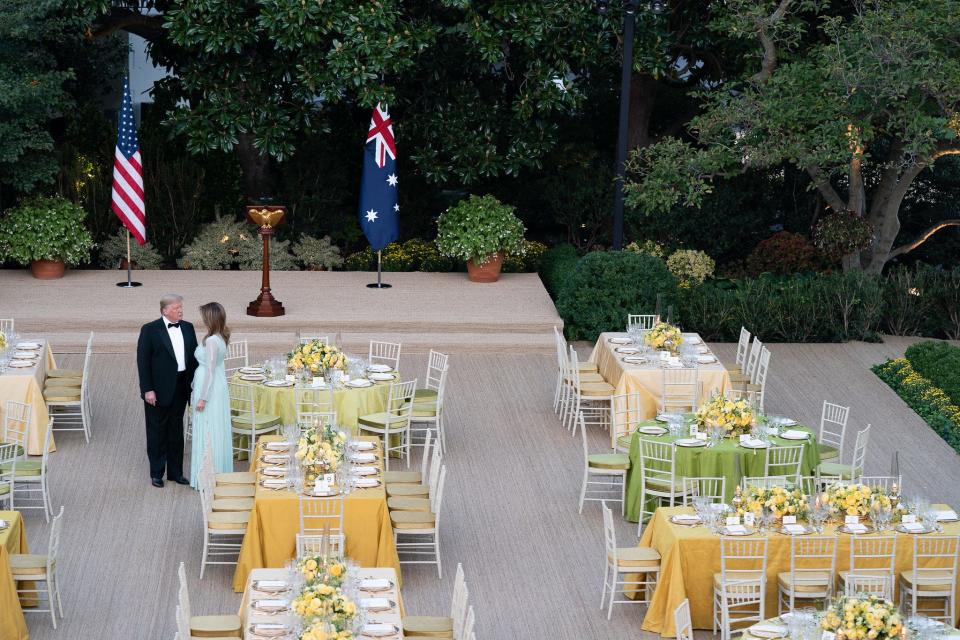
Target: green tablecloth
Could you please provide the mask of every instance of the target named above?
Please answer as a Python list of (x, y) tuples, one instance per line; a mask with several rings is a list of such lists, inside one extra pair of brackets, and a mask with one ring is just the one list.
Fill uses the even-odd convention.
[[(740, 446), (737, 438), (726, 438), (714, 447), (677, 447), (675, 472), (678, 478), (687, 477), (726, 477), (726, 502), (732, 499), (736, 487), (744, 476), (763, 476), (765, 468), (765, 450), (749, 449)], [(640, 514), (641, 475), (640, 438), (668, 442), (678, 439), (669, 435), (649, 436), (636, 431), (633, 435), (629, 455), (631, 466), (626, 477), (626, 514), (628, 521), (637, 522)], [(770, 440), (776, 446), (795, 446), (801, 443), (805, 445), (801, 468), (802, 475), (813, 475), (820, 461), (816, 438), (811, 429), (801, 426), (791, 428), (809, 431), (812, 436), (805, 442), (774, 437)], [(639, 422), (639, 426), (655, 425), (666, 426), (653, 420)]]

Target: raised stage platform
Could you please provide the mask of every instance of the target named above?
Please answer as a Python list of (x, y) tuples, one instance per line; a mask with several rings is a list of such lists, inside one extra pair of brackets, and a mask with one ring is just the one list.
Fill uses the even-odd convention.
[(49, 336), (58, 352), (81, 350), (89, 331), (96, 332), (95, 347), (96, 352), (133, 352), (140, 325), (159, 316), (159, 298), (170, 291), (185, 297), (185, 319), (199, 325), (199, 305), (215, 300), (224, 305), (233, 334), (257, 349), (288, 349), (299, 332), (340, 337), (341, 344), (350, 351), (365, 350), (370, 338), (401, 341), (405, 352), (425, 352), (432, 348), (462, 352), (512, 350), (547, 352), (553, 351), (552, 327), (563, 324), (537, 274), (504, 274), (496, 284), (472, 283), (461, 273), (385, 273), (383, 281), (394, 285), (389, 289), (369, 289), (366, 284), (375, 280), (375, 272), (275, 272), (270, 275), (273, 294), (285, 307), (286, 315), (275, 318), (257, 318), (246, 315), (247, 304), (259, 294), (260, 273), (248, 271), (187, 271), (181, 270), (133, 271), (134, 278), (144, 286), (126, 290), (115, 285), (126, 278), (126, 271), (69, 270), (63, 279), (48, 281), (34, 279), (27, 270), (0, 270), (0, 318), (14, 317), (19, 333)]

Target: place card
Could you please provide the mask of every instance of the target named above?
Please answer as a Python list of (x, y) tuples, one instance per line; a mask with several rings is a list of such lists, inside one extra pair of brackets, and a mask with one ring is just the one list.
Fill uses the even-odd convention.
[(755, 516), (752, 512), (744, 513), (743, 518), (744, 524), (751, 527), (755, 525)]
[(361, 608), (376, 611), (383, 611), (392, 609), (392, 602), (386, 598), (362, 598), (359, 603)]
[(694, 434), (694, 437), (698, 440), (707, 440), (708, 437), (706, 433), (705, 433), (698, 432)]
[(331, 473), (327, 473), (323, 474), (323, 481), (329, 485), (333, 485), (335, 482), (335, 474)]
[(350, 382), (350, 376), (344, 372), (341, 377), (341, 381), (344, 383)]
[(315, 478), (314, 493), (318, 495), (326, 494), (330, 493), (330, 483), (327, 479), (326, 475)]
[(821, 640), (836, 640), (836, 633), (828, 631), (823, 631), (821, 636)]
[(698, 423), (694, 422), (690, 424), (690, 436), (696, 436), (699, 434)]
[(916, 523), (916, 515), (912, 514), (904, 514), (901, 519), (901, 523), (905, 525), (907, 524)]
[(726, 519), (726, 523), (727, 527), (741, 524), (740, 523), (740, 516), (727, 516)]
[(782, 525), (795, 525), (797, 522), (797, 516), (788, 516), (786, 515), (782, 517)]
[(859, 516), (853, 515), (846, 515), (844, 521), (845, 525), (859, 525)]
[(936, 516), (938, 521), (956, 521), (958, 518), (957, 513), (951, 509), (946, 510), (940, 510), (936, 512)]
[(750, 434), (740, 434), (739, 437), (739, 441), (741, 444), (745, 444), (750, 442), (752, 438)]

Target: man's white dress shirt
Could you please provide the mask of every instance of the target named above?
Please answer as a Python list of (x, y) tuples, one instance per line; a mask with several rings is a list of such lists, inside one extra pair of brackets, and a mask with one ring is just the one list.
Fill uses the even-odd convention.
[(177, 363), (178, 372), (183, 372), (186, 368), (185, 349), (183, 336), (179, 326), (174, 327), (170, 327), (171, 321), (162, 315), (161, 318), (172, 343)]

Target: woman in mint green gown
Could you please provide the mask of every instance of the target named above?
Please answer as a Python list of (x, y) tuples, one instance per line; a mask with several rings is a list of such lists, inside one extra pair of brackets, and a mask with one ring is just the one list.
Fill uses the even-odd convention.
[(233, 458), (229, 393), (224, 365), (230, 334), (226, 321), (225, 311), (219, 303), (211, 302), (200, 307), (201, 317), (208, 330), (193, 354), (199, 364), (193, 379), (191, 403), (193, 407), (192, 428), (191, 484), (195, 489), (199, 484), (200, 470), (208, 437), (212, 447), (213, 466), (216, 473), (233, 472)]

